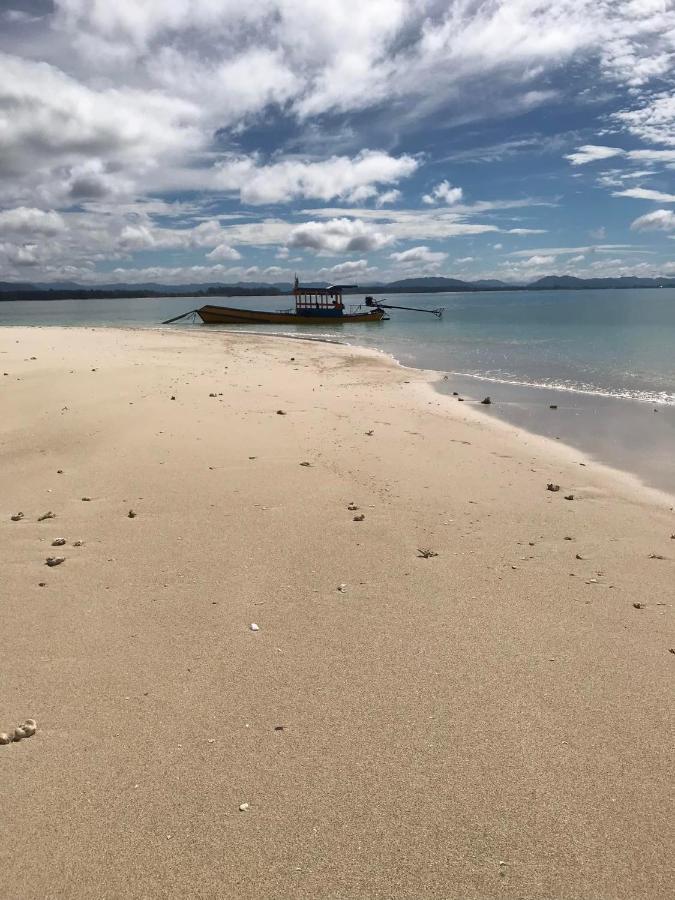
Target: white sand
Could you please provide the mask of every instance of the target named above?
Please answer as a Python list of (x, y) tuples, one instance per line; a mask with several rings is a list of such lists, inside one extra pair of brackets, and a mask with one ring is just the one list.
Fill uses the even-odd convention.
[[(432, 391), (425, 375), (343, 347), (211, 332), (4, 328), (0, 335), (0, 513), (2, 580), (0, 591), (0, 732), (31, 716), (39, 722), (36, 736), (0, 749), (1, 872), (11, 897), (175, 898), (662, 898), (672, 893), (670, 684), (675, 663), (672, 611), (675, 589), (675, 515), (670, 502), (541, 439), (518, 433)], [(43, 563), (52, 554), (67, 557), (56, 569)], [(418, 548), (430, 548), (439, 556), (419, 559)], [(57, 518), (36, 522), (49, 509)]]

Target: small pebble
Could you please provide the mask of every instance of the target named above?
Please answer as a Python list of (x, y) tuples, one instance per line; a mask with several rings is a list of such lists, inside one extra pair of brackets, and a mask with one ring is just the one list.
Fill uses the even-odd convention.
[(557, 492), (560, 490), (560, 486), (554, 483), (548, 483), (547, 485), (547, 489), (548, 491)]
[(632, 604), (635, 609), (643, 609), (645, 608), (645, 604), (639, 602), (635, 602)]
[(570, 495), (565, 495), (564, 499), (570, 501), (574, 500), (574, 495), (572, 494), (568, 494)]
[(552, 404), (548, 406), (550, 409), (555, 410), (558, 408), (557, 404)]
[(353, 517), (353, 521), (358, 522), (364, 521), (365, 519), (365, 514), (361, 514)]
[(480, 401), (482, 405), (490, 405), (492, 401), (491, 400), (490, 396), (486, 396), (483, 400)]
[(52, 546), (62, 546), (66, 544), (66, 539), (64, 538), (59, 538), (52, 541), (51, 547)]
[(52, 519), (56, 517), (56, 515), (51, 511), (49, 511), (44, 514), (38, 517), (37, 521), (40, 522), (48, 519)]
[(0, 745), (6, 745), (11, 743), (12, 739), (9, 734), (3, 732), (1, 733), (0, 734)]
[(582, 555), (577, 553), (575, 556), (576, 559), (579, 560), (583, 560), (584, 558)]
[(252, 632), (256, 632), (260, 630), (259, 626), (255, 623), (251, 623), (249, 627)]
[(337, 588), (338, 592), (345, 593), (347, 590), (347, 586), (345, 583), (341, 583)]
[(15, 727), (13, 734), (13, 741), (18, 742), (27, 737), (28, 736), (25, 730), (21, 727)]
[(39, 582), (37, 586), (44, 587), (48, 584), (45, 582)]
[(238, 808), (240, 812), (245, 812), (249, 810), (250, 808), (249, 804), (245, 802), (245, 803), (240, 804)]
[(307, 461), (304, 461), (300, 463), (301, 466), (306, 467), (311, 467), (311, 463)]
[(86, 496), (84, 496), (80, 499), (84, 502), (90, 502), (91, 500), (91, 498)]
[(286, 412), (282, 410), (277, 410), (276, 413), (278, 415), (286, 415)]
[(24, 516), (23, 512), (18, 512), (18, 513), (11, 516), (11, 521), (21, 521), (24, 517)]
[(130, 509), (127, 514), (129, 518), (135, 518), (137, 515), (137, 513), (132, 509)]
[(78, 540), (74, 542), (73, 543), (73, 547), (80, 547), (84, 545), (84, 543), (82, 540)]
[(59, 565), (65, 561), (65, 557), (47, 557), (46, 560), (46, 565), (50, 567), (54, 567)]

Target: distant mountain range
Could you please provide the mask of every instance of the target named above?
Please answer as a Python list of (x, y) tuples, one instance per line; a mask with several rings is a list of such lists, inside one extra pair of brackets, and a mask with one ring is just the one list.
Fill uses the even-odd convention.
[[(261, 295), (278, 296), (291, 293), (291, 282), (269, 283), (248, 282), (232, 284), (212, 283), (197, 283), (177, 285), (166, 285), (153, 282), (136, 284), (119, 283), (90, 286), (69, 282), (57, 282), (45, 284), (35, 284), (23, 282), (0, 282), (0, 301), (67, 299), (92, 299), (177, 296), (211, 297), (216, 296), (250, 296)], [(440, 277), (407, 278), (387, 283), (362, 285), (357, 288), (346, 289), (344, 293), (374, 294), (399, 293), (472, 292), (480, 291), (610, 289), (675, 287), (675, 278), (644, 278), (627, 276), (616, 278), (582, 278), (550, 275), (525, 284), (508, 283), (495, 279), (471, 281)], [(304, 287), (327, 287), (329, 282), (304, 283)]]

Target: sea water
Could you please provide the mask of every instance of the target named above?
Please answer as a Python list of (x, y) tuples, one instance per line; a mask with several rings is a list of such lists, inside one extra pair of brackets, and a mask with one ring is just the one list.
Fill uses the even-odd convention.
[[(428, 310), (443, 307), (441, 319), (428, 313), (391, 310), (389, 323), (306, 326), (258, 327), (263, 332), (328, 339), (381, 349), (405, 365), (439, 371), (439, 390), (454, 391), (478, 400), (490, 394), (492, 404), (483, 408), (516, 424), (575, 445), (602, 461), (636, 473), (647, 483), (675, 493), (675, 289), (635, 289), (627, 290), (521, 291), (389, 295), (388, 303)], [(151, 326), (207, 302), (253, 309), (287, 309), (293, 302), (289, 297), (203, 298), (166, 298), (155, 299), (0, 302), (0, 325), (84, 325)], [(345, 297), (346, 307), (361, 301), (360, 296)], [(171, 328), (189, 327), (178, 323)]]

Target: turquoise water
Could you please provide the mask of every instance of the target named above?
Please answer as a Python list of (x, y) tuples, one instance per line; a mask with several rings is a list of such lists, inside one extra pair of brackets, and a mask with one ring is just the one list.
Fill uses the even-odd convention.
[[(358, 325), (293, 326), (258, 328), (266, 333), (332, 339), (383, 350), (406, 365), (439, 371), (439, 391), (458, 391), (471, 401), (490, 395), (493, 405), (481, 408), (520, 427), (565, 441), (596, 459), (638, 475), (645, 482), (675, 494), (675, 289), (598, 291), (521, 291), (423, 295), (401, 294), (389, 297), (391, 303), (426, 308), (445, 307), (442, 320), (428, 314), (392, 310), (390, 322)], [(206, 302), (197, 298), (161, 298), (157, 299), (17, 302), (0, 302), (0, 325), (85, 325), (152, 326)], [(245, 308), (282, 309), (292, 304), (290, 298), (253, 297), (212, 300)], [(207, 328), (200, 324), (179, 323), (169, 328)]]

